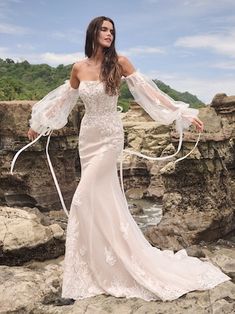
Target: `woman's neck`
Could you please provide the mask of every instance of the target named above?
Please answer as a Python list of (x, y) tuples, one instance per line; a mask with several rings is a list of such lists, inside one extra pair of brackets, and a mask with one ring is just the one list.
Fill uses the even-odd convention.
[(98, 65), (102, 63), (104, 57), (103, 48), (101, 47), (99, 47), (95, 55), (93, 55), (88, 59), (94, 63), (94, 65)]

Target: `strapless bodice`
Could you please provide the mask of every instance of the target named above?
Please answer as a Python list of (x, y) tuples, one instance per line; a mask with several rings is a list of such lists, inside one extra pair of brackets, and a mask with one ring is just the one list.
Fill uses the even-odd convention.
[(105, 92), (104, 83), (98, 80), (96, 81), (81, 81), (79, 87), (79, 94), (85, 106), (86, 112), (86, 114), (93, 114), (97, 115), (117, 112), (117, 105), (118, 95), (112, 96), (107, 95)]

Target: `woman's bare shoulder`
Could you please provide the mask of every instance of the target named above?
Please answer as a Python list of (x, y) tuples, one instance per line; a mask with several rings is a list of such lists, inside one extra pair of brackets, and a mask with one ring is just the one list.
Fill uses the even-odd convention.
[(86, 62), (87, 58), (85, 58), (77, 61), (73, 64), (73, 68), (74, 70), (78, 70), (85, 66), (86, 64)]
[(126, 56), (122, 55), (118, 55), (118, 61), (120, 65), (124, 66), (129, 63), (130, 63), (130, 61)]
[(131, 62), (127, 57), (122, 55), (118, 55), (118, 62), (122, 68), (123, 76), (126, 76), (131, 74), (135, 71), (135, 67), (134, 66)]
[(70, 77), (70, 83), (73, 88), (78, 88), (80, 80), (80, 74), (83, 70), (83, 68), (85, 65), (85, 59), (81, 59), (73, 64)]

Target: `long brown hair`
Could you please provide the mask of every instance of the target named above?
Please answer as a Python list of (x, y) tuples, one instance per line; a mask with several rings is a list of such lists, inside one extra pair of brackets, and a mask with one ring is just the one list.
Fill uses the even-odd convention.
[(93, 19), (89, 24), (86, 32), (85, 51), (85, 55), (90, 58), (91, 56), (96, 54), (98, 47), (98, 37), (103, 21), (108, 21), (112, 23), (113, 27), (113, 40), (110, 47), (104, 48), (103, 53), (104, 51), (104, 58), (101, 65), (101, 69), (100, 78), (105, 84), (105, 92), (110, 95), (116, 95), (119, 93), (122, 73), (121, 68), (118, 62), (118, 56), (115, 47), (115, 40), (116, 34), (114, 22), (109, 18), (104, 16), (100, 16)]

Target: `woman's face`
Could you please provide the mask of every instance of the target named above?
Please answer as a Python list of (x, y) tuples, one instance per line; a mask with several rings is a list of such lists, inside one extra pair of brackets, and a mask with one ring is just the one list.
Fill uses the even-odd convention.
[(98, 42), (101, 46), (105, 48), (106, 47), (110, 47), (113, 41), (114, 37), (114, 32), (112, 23), (108, 21), (104, 20), (100, 28), (98, 38)]

